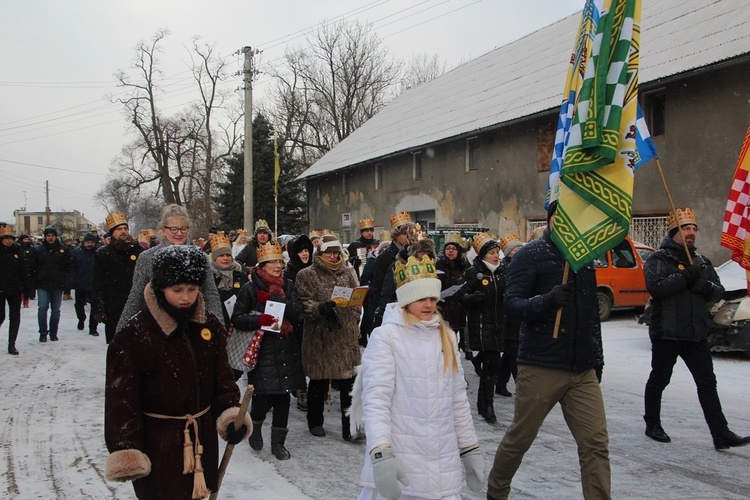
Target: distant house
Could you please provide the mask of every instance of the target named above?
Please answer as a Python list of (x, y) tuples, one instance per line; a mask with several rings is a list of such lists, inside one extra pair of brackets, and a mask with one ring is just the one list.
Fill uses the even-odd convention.
[(75, 238), (82, 238), (86, 233), (97, 230), (96, 224), (85, 218), (84, 214), (76, 210), (68, 212), (56, 212), (16, 210), (14, 212), (16, 231), (18, 235), (22, 234), (35, 235), (40, 236), (43, 232), (45, 227), (49, 225), (53, 225), (57, 228), (60, 239)]
[[(299, 177), (307, 182), (310, 224), (314, 228), (330, 227), (341, 231), (344, 239), (358, 237), (356, 220), (370, 216), (387, 229), (389, 214), (404, 210), (428, 227), (450, 226), (461, 220), (472, 220), (500, 235), (512, 230), (525, 237), (544, 220), (544, 201), (555, 128), (569, 59), (580, 18), (577, 13), (467, 63), (427, 83), (408, 90), (316, 162)], [(750, 116), (750, 3), (745, 0), (643, 0), (641, 45), (640, 98), (675, 204), (695, 208), (701, 233), (698, 247), (718, 264), (729, 256), (719, 245), (723, 213), (731, 179)], [(669, 205), (656, 166), (650, 163), (636, 172), (631, 237), (657, 247), (665, 233)]]

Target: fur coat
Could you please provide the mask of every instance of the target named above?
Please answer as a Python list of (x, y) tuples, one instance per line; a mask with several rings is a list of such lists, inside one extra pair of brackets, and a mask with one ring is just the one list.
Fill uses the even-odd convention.
[(312, 265), (298, 272), (296, 280), (296, 287), (305, 309), (305, 316), (302, 349), (303, 364), (306, 376), (314, 380), (337, 379), (349, 379), (355, 376), (355, 367), (360, 364), (361, 356), (359, 345), (359, 322), (362, 309), (358, 307), (336, 308), (335, 312), (341, 325), (340, 329), (330, 330), (325, 317), (320, 314), (319, 309), (320, 304), (331, 300), (334, 285), (354, 288), (358, 286), (358, 281), (352, 270), (344, 264), (335, 272), (327, 268), (318, 257), (314, 257)]

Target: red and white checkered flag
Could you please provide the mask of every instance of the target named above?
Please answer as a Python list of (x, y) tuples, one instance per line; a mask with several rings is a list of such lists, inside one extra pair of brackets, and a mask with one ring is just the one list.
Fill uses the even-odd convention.
[[(750, 217), (750, 170), (750, 126), (747, 131), (732, 182), (726, 207), (721, 240), (721, 245), (731, 249), (731, 258), (747, 270), (750, 270)], [(747, 292), (750, 296), (750, 284)]]

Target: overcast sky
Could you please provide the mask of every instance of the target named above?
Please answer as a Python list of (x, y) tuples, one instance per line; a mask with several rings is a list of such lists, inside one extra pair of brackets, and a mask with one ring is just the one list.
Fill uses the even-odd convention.
[[(111, 163), (123, 145), (131, 141), (121, 105), (111, 103), (106, 96), (119, 93), (113, 74), (119, 69), (128, 69), (137, 42), (149, 40), (159, 28), (168, 28), (172, 34), (162, 42), (161, 65), (174, 90), (167, 88), (161, 102), (165, 114), (177, 113), (198, 96), (187, 87), (190, 81), (188, 49), (195, 34), (215, 46), (215, 53), (227, 58), (231, 72), (242, 68), (242, 55), (231, 55), (246, 45), (262, 50), (261, 63), (279, 58), (287, 47), (305, 46), (305, 34), (325, 20), (354, 19), (371, 23), (394, 57), (407, 61), (417, 54), (438, 54), (450, 69), (574, 13), (583, 8), (584, 0), (180, 0), (0, 0), (0, 221), (13, 222), (13, 209), (45, 210), (45, 180), (50, 182), (50, 206), (52, 210), (79, 210), (97, 225), (104, 220), (105, 210), (94, 201), (94, 196), (106, 180)], [(255, 87), (255, 99), (263, 99), (265, 79), (261, 75)], [(224, 83), (223, 88), (236, 89), (242, 86), (239, 76)], [(560, 43), (573, 45), (573, 37)]]

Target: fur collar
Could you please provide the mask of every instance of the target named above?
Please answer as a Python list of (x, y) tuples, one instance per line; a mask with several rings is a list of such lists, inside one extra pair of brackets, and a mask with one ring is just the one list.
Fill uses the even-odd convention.
[[(144, 299), (148, 310), (165, 335), (169, 336), (177, 329), (177, 322), (159, 306), (155, 295), (150, 283), (145, 286), (144, 295)], [(202, 294), (199, 293), (197, 299), (198, 305), (190, 321), (194, 323), (205, 323), (206, 319), (205, 306)]]

